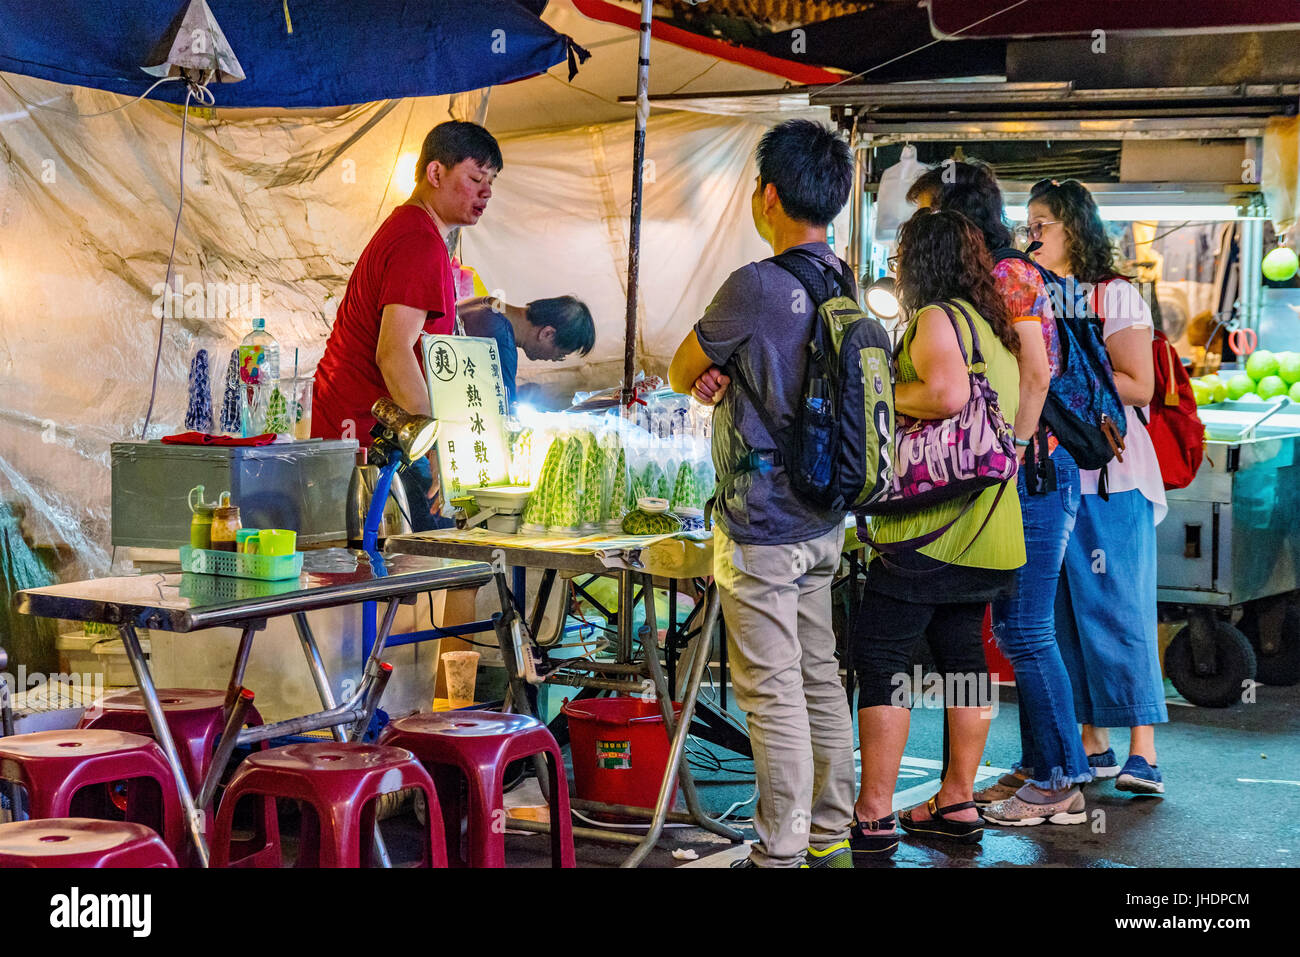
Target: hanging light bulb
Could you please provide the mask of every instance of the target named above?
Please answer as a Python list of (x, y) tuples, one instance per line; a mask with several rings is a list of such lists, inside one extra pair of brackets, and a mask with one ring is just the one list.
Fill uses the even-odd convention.
[(889, 275), (876, 280), (867, 288), (865, 297), (868, 309), (880, 319), (893, 319), (898, 317), (900, 310), (900, 306), (897, 296), (895, 279)]

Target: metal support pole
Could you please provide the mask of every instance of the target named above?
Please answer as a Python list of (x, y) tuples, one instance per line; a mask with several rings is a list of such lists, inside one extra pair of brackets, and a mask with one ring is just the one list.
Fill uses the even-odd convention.
[(214, 751), (207, 775), (201, 785), (197, 800), (198, 808), (205, 809), (211, 804), (221, 777), (234, 751), (248, 710), (254, 699), (254, 692), (241, 687), (236, 693), (234, 703), (227, 713), (225, 724), (218, 743)]
[(373, 674), (385, 649), (386, 642), (393, 626), (400, 599), (390, 599), (385, 610), (384, 618), (366, 660), (366, 674)]
[[(710, 831), (733, 841), (739, 841), (743, 837), (738, 832), (710, 818), (701, 807), (688, 762), (682, 760), (678, 777), (688, 811), (692, 822)], [(657, 698), (669, 737), (675, 740), (679, 737), (677, 722), (665, 675), (658, 659), (658, 652), (652, 637), (650, 645), (643, 647), (646, 663), (656, 688)], [(652, 580), (647, 576), (645, 585), (646, 601), (646, 615), (651, 635), (655, 635), (655, 613), (653, 605), (653, 595)], [(683, 750), (685, 746), (685, 735), (689, 735), (689, 719), (686, 720), (681, 738)], [(698, 691), (698, 681), (694, 689)]]
[(134, 627), (131, 623), (118, 626), (125, 650), (142, 697), (155, 737), (173, 774), (188, 829), (196, 851), (199, 867), (209, 867), (209, 856), (204, 834), (204, 816), (195, 803), (175, 745)]
[(637, 335), (637, 307), (643, 179), (646, 127), (650, 107), (648, 96), (650, 42), (653, 17), (653, 0), (642, 0), (640, 24), (637, 83), (637, 107), (634, 137), (632, 186), (625, 333), (624, 374), (622, 388), (622, 403), (626, 407), (633, 399), (632, 384), (635, 370)]
[(1263, 250), (1263, 221), (1258, 219), (1241, 220), (1240, 231), (1239, 318), (1242, 326), (1258, 330), (1262, 296), (1262, 285), (1261, 274)]
[(228, 718), (232, 710), (236, 705), (242, 689), (243, 681), (254, 635), (257, 629), (255, 624), (250, 623), (244, 627), (241, 637), (227, 690), (226, 698), (223, 704), (223, 714)]
[(863, 152), (857, 148), (859, 139), (857, 118), (855, 117), (850, 138), (850, 147), (853, 157), (853, 178), (850, 199), (850, 233), (848, 247), (848, 261), (859, 289), (859, 306), (866, 306), (861, 290), (867, 285), (862, 281), (868, 264), (863, 257), (863, 238), (866, 233), (867, 227), (863, 220), (866, 171)]
[(392, 665), (387, 663), (380, 663), (378, 672), (370, 684), (362, 704), (361, 711), (352, 729), (352, 738), (357, 741), (361, 740), (364, 736), (392, 673), (393, 669)]
[(620, 662), (631, 662), (633, 653), (633, 634), (632, 629), (635, 577), (630, 570), (620, 570), (619, 577), (617, 623), (617, 653), (616, 660)]
[[(645, 858), (660, 836), (669, 811), (678, 774), (685, 748), (686, 739), (693, 717), (699, 689), (708, 655), (697, 655), (694, 660), (683, 698), (681, 715), (673, 735), (668, 761), (655, 810), (655, 817), (642, 841), (621, 866), (625, 868), (636, 868)], [(706, 599), (708, 606), (703, 622), (703, 635), (707, 637), (712, 634), (718, 618), (719, 602), (716, 585), (710, 587)]]
[[(326, 710), (333, 710), (336, 706), (335, 700), (323, 662), (305, 613), (297, 612), (293, 617), (300, 642), (308, 662), (309, 668), (321, 702)], [(331, 730), (336, 741), (347, 741), (347, 733), (343, 726), (333, 726)]]

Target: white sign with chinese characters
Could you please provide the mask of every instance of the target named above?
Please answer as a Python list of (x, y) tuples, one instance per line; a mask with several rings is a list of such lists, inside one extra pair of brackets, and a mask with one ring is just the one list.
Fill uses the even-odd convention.
[(497, 342), (490, 338), (423, 334), (422, 350), (433, 418), (439, 421), (439, 437), (435, 446), (446, 501), (467, 496), (469, 488), (508, 483), (510, 466), (509, 446), (506, 427), (507, 401), (501, 373)]

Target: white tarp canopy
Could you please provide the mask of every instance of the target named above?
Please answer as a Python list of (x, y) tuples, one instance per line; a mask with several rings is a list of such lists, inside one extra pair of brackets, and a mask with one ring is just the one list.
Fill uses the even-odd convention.
[[(113, 94), (0, 73), (0, 499), (26, 507), (28, 533), (39, 542), (70, 545), (82, 571), (103, 569), (109, 564), (109, 443), (138, 437), (148, 403), (163, 281), (176, 207), (180, 114), (174, 107), (143, 100), (105, 116), (85, 117), (127, 102)], [(325, 113), (191, 112), (186, 148), (185, 203), (173, 271), (185, 308), (167, 321), (151, 438), (183, 429), (189, 361), (199, 347), (209, 349), (217, 410), (226, 360), (257, 314), (280, 343), (283, 375), (297, 347), (302, 370), (318, 362), (351, 268), (374, 229), (411, 188), (394, 171), (411, 169), (425, 131), (447, 118), (482, 118), (483, 95), (379, 101)], [(570, 292), (589, 302), (597, 322), (597, 347), (583, 364), (520, 363), (520, 381), (538, 381), (555, 394), (618, 384), (621, 371), (631, 173), (632, 107), (617, 101), (635, 88), (635, 33), (582, 18), (569, 3), (556, 0), (545, 18), (593, 52), (571, 88), (564, 69), (490, 91), (485, 122), (500, 138), (506, 165), (484, 220), (462, 234), (462, 259), (513, 303)], [(749, 221), (753, 149), (764, 127), (750, 119), (656, 112), (649, 122), (642, 248), (639, 351), (643, 367), (659, 372), (728, 272), (767, 253)], [(781, 78), (655, 41), (651, 66), (652, 92), (772, 88)]]

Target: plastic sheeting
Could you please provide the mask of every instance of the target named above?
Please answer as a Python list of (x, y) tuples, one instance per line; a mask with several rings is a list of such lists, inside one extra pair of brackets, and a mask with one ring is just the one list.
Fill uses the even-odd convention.
[[(67, 115), (108, 110), (125, 102), (120, 96), (0, 74), (0, 499), (27, 505), (26, 531), (40, 542), (69, 544), (78, 564), (66, 574), (104, 569), (109, 563), (109, 447), (113, 441), (138, 438), (148, 400), (167, 256), (176, 208), (180, 117), (177, 108), (146, 101), (95, 119)], [(315, 367), (352, 265), (382, 216), (409, 194), (409, 184), (390, 181), (399, 155), (416, 153), (427, 129), (452, 115), (449, 97), (377, 102), (325, 115), (209, 121), (192, 112), (186, 147), (186, 201), (172, 281), (182, 294), (167, 325), (152, 437), (181, 430), (189, 360), (198, 347), (225, 358), (260, 313), (281, 345), (283, 374), (290, 374), (295, 346), (304, 371)]]
[[(62, 577), (102, 570), (109, 565), (109, 446), (138, 436), (146, 407), (168, 247), (176, 208), (180, 115), (176, 107), (145, 101), (103, 117), (79, 118), (126, 102), (115, 95), (0, 73), (0, 499), (27, 506), (26, 532), (38, 542), (69, 545), (75, 561)], [(482, 97), (391, 99), (323, 114), (208, 119), (191, 113), (186, 162), (186, 200), (173, 273), (182, 295), (167, 326), (151, 438), (182, 429), (189, 361), (198, 347), (226, 357), (259, 313), (280, 344), (282, 374), (289, 374), (296, 346), (302, 371), (317, 363), (353, 264), (379, 222), (410, 190), (394, 173), (404, 156), (412, 163), (427, 129), (451, 116), (481, 118)], [(501, 139), (506, 164), (483, 222), (463, 233), (463, 258), (513, 302), (572, 292), (589, 302), (597, 321), (597, 347), (585, 363), (521, 363), (520, 380), (539, 380), (557, 395), (616, 383), (621, 372), (632, 125), (626, 122)], [(671, 113), (650, 118), (643, 233), (640, 349), (646, 368), (660, 371), (727, 273), (768, 253), (751, 224), (752, 151), (764, 127), (742, 120)]]

